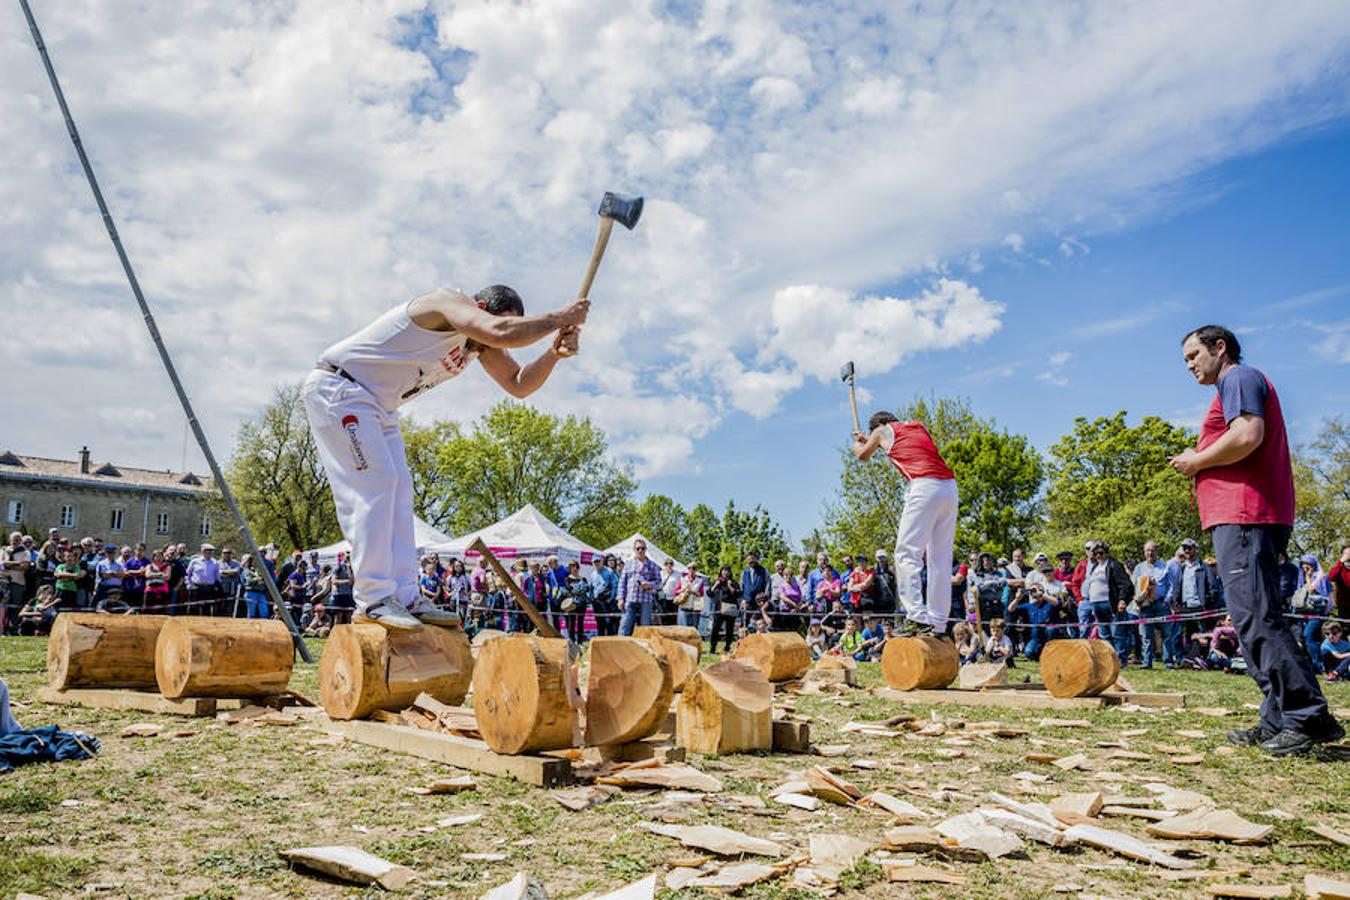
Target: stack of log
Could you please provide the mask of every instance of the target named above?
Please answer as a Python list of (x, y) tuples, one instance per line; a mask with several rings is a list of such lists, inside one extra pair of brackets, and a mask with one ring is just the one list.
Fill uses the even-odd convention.
[(459, 626), (426, 626), (413, 632), (392, 632), (375, 624), (345, 624), (333, 628), (321, 658), (319, 670), (320, 702), (330, 717), (343, 720), (368, 717), (376, 710), (403, 710), (423, 694), (453, 707), (463, 702), (472, 679), (475, 664), (467, 637)]
[(1055, 697), (1066, 698), (1098, 695), (1110, 688), (1116, 683), (1120, 670), (1119, 659), (1113, 646), (1108, 642), (1100, 640), (1059, 639), (1050, 641), (1043, 648), (1040, 659), (1041, 676), (1049, 693)]
[(782, 682), (800, 678), (811, 665), (810, 650), (801, 635), (796, 632), (770, 632), (747, 635), (739, 640), (733, 654), (734, 659), (743, 660), (753, 665), (771, 682)]
[(910, 638), (892, 638), (886, 642), (881, 661), (882, 675), (889, 686), (902, 691), (945, 688), (957, 678), (960, 667), (958, 654), (953, 641), (930, 636)]

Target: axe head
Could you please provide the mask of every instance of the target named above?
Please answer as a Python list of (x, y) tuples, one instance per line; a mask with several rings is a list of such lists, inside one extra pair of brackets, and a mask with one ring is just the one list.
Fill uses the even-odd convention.
[(634, 228), (640, 218), (643, 207), (643, 197), (630, 198), (607, 191), (603, 196), (598, 211), (599, 216), (611, 218), (623, 225), (630, 230)]
[(841, 381), (846, 382), (852, 382), (855, 373), (854, 364), (851, 360), (841, 367), (840, 372)]

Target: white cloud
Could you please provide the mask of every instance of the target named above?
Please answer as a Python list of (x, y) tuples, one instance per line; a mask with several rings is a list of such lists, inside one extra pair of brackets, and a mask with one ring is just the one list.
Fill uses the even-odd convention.
[[(980, 249), (1003, 246), (1018, 254), (1048, 237), (1081, 242), (1185, 195), (1178, 182), (1205, 167), (1346, 112), (1346, 97), (1324, 90), (1328, 73), (1344, 66), (1350, 10), (1345, 4), (1165, 3), (916, 8), (898, 16), (888, 3), (828, 7), (709, 0), (696, 11), (661, 3), (432, 2), (427, 20), (420, 0), (357, 5), (319, 2), (139, 5), (73, 0), (40, 8), (41, 23), (132, 258), (216, 447), (227, 448), (241, 418), (261, 406), (277, 382), (299, 379), (324, 346), (393, 304), (431, 287), (515, 283), (535, 311), (555, 307), (576, 287), (593, 237), (595, 203), (604, 189), (646, 194), (649, 206), (636, 232), (616, 232), (596, 286), (584, 350), (536, 399), (549, 410), (591, 412), (644, 474), (692, 471), (699, 441), (728, 415), (768, 415), (809, 377), (830, 380), (844, 358), (881, 373), (911, 353), (962, 349), (996, 332), (1004, 311), (975, 284), (946, 278), (914, 297), (889, 297), (883, 286), (963, 258), (976, 276)], [(1, 349), (24, 392), (51, 384), (93, 385), (171, 416), (173, 405), (77, 167), (21, 16), (0, 16), (0, 122), (0, 301), (13, 339)], [(148, 465), (178, 465), (177, 429), (129, 418), (90, 437), (87, 409), (57, 404), (7, 423), (6, 444), (23, 451), (70, 454), (79, 442), (100, 440), (99, 454)], [(477, 375), (418, 401), (414, 414), (471, 417), (498, 395)]]
[(1324, 336), (1316, 345), (1317, 352), (1325, 359), (1333, 363), (1350, 364), (1350, 321), (1342, 321), (1335, 323), (1323, 323), (1318, 326), (1318, 331)]
[(1056, 351), (1045, 360), (1046, 368), (1034, 376), (1036, 380), (1058, 387), (1066, 387), (1069, 382), (1067, 377), (1063, 372), (1063, 367), (1074, 357), (1070, 351)]
[(1072, 358), (1073, 354), (1068, 351), (1060, 351), (1053, 354), (1049, 357), (1049, 362), (1051, 366), (1060, 367), (1064, 365)]

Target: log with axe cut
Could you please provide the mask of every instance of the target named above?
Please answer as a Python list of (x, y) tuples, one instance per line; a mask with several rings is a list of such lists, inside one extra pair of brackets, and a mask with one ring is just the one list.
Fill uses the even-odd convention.
[[(618, 222), (631, 231), (635, 227), (642, 213), (644, 201), (642, 197), (627, 197), (607, 191), (603, 196), (598, 209), (599, 225), (597, 236), (586, 272), (577, 297), (586, 300), (607, 246), (614, 222)], [(559, 351), (560, 355), (570, 356), (577, 351), (565, 345)]]

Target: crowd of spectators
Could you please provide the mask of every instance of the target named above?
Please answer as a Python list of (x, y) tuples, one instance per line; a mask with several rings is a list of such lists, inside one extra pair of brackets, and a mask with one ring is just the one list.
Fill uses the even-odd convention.
[[(1111, 642), (1125, 665), (1243, 670), (1236, 634), (1225, 616), (1223, 588), (1212, 558), (1201, 558), (1198, 543), (1187, 538), (1165, 559), (1151, 541), (1138, 562), (1120, 562), (1103, 541), (1089, 541), (1078, 559), (1072, 551), (1027, 556), (1020, 548), (1004, 559), (982, 551), (956, 563), (950, 576), (954, 608), (948, 631), (964, 662), (1036, 660), (1047, 641), (1056, 637), (1097, 637)], [(638, 540), (631, 560), (608, 555), (582, 563), (557, 559), (515, 560), (509, 575), (552, 625), (579, 642), (595, 635), (631, 634), (637, 625), (674, 624), (696, 627), (716, 652), (751, 632), (796, 630), (805, 636), (814, 656), (837, 653), (863, 660), (878, 659), (901, 617), (895, 573), (887, 553), (844, 555), (836, 567), (827, 553), (766, 568), (755, 551), (747, 554), (739, 571), (726, 564), (709, 578), (693, 566), (680, 573), (670, 561), (658, 566)], [(331, 564), (297, 550), (282, 561), (275, 545), (264, 547), (259, 560), (205, 543), (190, 555), (187, 545), (172, 544), (147, 552), (145, 545), (119, 546), (88, 537), (74, 543), (53, 528), (43, 544), (17, 531), (0, 548), (0, 633), (42, 635), (60, 610), (90, 610), (114, 615), (144, 612), (268, 618), (274, 616), (261, 567), (271, 574), (290, 613), (307, 636), (322, 636), (353, 615), (351, 562), (341, 554)], [(1317, 669), (1332, 679), (1350, 679), (1350, 646), (1342, 620), (1350, 613), (1350, 548), (1348, 543), (1328, 572), (1313, 555), (1279, 562), (1280, 587), (1291, 626)], [(433, 554), (423, 559), (417, 588), (426, 600), (458, 613), (471, 634), (483, 629), (522, 631), (533, 627), (505, 585), (481, 557), (474, 566)]]

